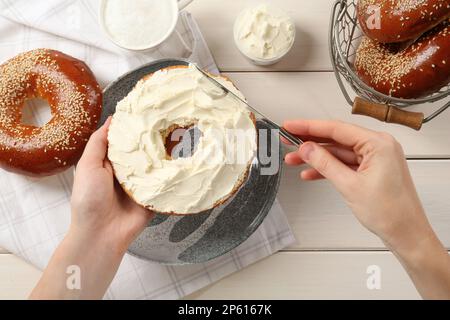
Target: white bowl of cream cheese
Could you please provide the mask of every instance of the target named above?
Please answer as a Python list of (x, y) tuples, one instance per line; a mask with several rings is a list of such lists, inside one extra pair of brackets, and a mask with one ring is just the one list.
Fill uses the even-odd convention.
[(258, 65), (271, 65), (281, 60), (292, 48), (295, 41), (296, 33), (296, 29), (295, 24), (290, 16), (280, 9), (271, 5), (263, 4), (256, 7), (247, 9), (241, 12), (237, 18), (234, 25), (234, 40), (239, 51), (254, 63)]
[(156, 47), (165, 41), (174, 32), (179, 16), (179, 12), (194, 0), (110, 0), (109, 0), (101, 0), (99, 10), (99, 22), (101, 27), (110, 40), (118, 46), (124, 49), (136, 51), (150, 50)]

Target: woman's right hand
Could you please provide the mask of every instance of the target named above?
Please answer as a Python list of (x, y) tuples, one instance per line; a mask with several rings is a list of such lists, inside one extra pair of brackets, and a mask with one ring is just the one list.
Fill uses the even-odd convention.
[[(401, 145), (389, 134), (372, 131), (353, 125), (337, 121), (322, 121), (294, 120), (284, 122), (285, 129), (307, 141), (298, 151), (286, 155), (285, 162), (290, 165), (301, 165), (306, 163), (312, 167), (301, 172), (301, 178), (307, 180), (328, 179), (342, 195), (358, 220), (368, 229), (380, 237), (405, 265), (413, 280), (417, 276), (412, 269), (419, 266), (426, 269), (421, 260), (430, 258), (430, 262), (438, 255), (449, 268), (450, 264), (447, 253), (437, 238), (428, 221), (412, 180)], [(434, 297), (419, 284), (420, 280), (416, 279), (416, 284), (423, 295), (427, 297)], [(446, 285), (442, 291), (450, 296), (450, 268)], [(419, 278), (424, 282), (425, 287), (431, 280)]]
[[(335, 121), (315, 121), (297, 120), (295, 121), (286, 121), (284, 125), (287, 130), (294, 134), (302, 137), (308, 141), (317, 141), (305, 143), (298, 151), (287, 154), (285, 160), (287, 164), (296, 165), (307, 163), (312, 167), (302, 172), (301, 177), (306, 180), (315, 180), (325, 177), (332, 182), (336, 189), (340, 192), (355, 215), (364, 226), (377, 235), (390, 246), (398, 248), (411, 242), (403, 238), (413, 235), (417, 240), (429, 237), (431, 229), (414, 186), (401, 145), (390, 135), (369, 130), (349, 124)], [(322, 146), (316, 142), (325, 142)]]
[(287, 154), (285, 158), (286, 163), (292, 165), (308, 164), (312, 167), (301, 172), (301, 178), (307, 180), (328, 179), (342, 195), (357, 218), (365, 227), (380, 237), (399, 259), (409, 274), (421, 295), (426, 298), (450, 299), (450, 257), (431, 227), (415, 189), (402, 148), (398, 142), (390, 135), (365, 129), (349, 124), (337, 121), (294, 120), (284, 122), (285, 129), (307, 141), (298, 151)]

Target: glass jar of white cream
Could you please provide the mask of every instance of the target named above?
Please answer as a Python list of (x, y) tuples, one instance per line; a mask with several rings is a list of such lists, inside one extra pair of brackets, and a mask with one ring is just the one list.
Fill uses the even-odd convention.
[(247, 9), (240, 13), (234, 25), (234, 40), (239, 50), (254, 63), (258, 65), (268, 65), (273, 64), (281, 60), (291, 49), (295, 41), (296, 31), (295, 25), (289, 15), (274, 6), (264, 4), (253, 8)]

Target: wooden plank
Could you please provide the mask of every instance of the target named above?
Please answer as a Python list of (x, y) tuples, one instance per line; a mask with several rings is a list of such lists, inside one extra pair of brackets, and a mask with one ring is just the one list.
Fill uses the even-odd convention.
[[(271, 72), (269, 73), (230, 73), (225, 75), (231, 78), (252, 104), (274, 120), (281, 123), (286, 119), (304, 118), (315, 119), (337, 119), (358, 124), (377, 131), (385, 131), (394, 135), (402, 144), (408, 156), (416, 158), (450, 158), (450, 145), (449, 141), (450, 133), (450, 111), (445, 112), (439, 117), (424, 126), (420, 132), (397, 125), (385, 124), (367, 117), (351, 115), (351, 108), (345, 100), (336, 81), (333, 73), (329, 72), (320, 73), (316, 72), (288, 73)], [(433, 104), (414, 107), (408, 110), (416, 111), (421, 110), (428, 114), (443, 104), (438, 102)]]
[[(416, 299), (420, 298), (417, 292), (405, 272), (392, 254), (387, 252), (282, 252), (226, 278), (221, 281), (187, 297), (189, 299)], [(366, 268), (371, 265), (378, 265), (381, 269), (381, 290), (368, 290), (366, 283), (368, 276)]]
[[(384, 249), (382, 242), (360, 225), (337, 192), (325, 181), (308, 183), (298, 180), (299, 168), (285, 167), (278, 197), (282, 206), (288, 217), (289, 221), (298, 241), (295, 245), (291, 246), (288, 250), (349, 250)], [(448, 191), (450, 187), (450, 161), (442, 160), (410, 160), (409, 165), (418, 191), (433, 227), (447, 248), (450, 248), (450, 204), (448, 200)], [(4, 249), (0, 249), (0, 253), (7, 253)]]
[[(286, 167), (282, 181), (278, 198), (288, 217), (289, 221), (298, 241), (291, 249), (301, 250), (310, 249), (329, 249), (333, 250), (346, 249), (374, 249), (385, 248), (379, 239), (360, 225), (337, 192), (325, 181), (308, 183), (299, 181), (298, 177), (299, 169)], [(450, 184), (450, 161), (429, 161), (419, 160), (409, 162), (410, 169), (427, 214), (436, 232), (446, 247), (450, 248), (450, 203), (448, 199)]]
[(26, 299), (33, 288), (39, 279), (41, 274), (41, 272), (29, 264), (11, 254), (0, 254), (0, 300), (9, 299)]
[[(209, 287), (188, 297), (190, 299), (351, 299), (415, 299), (419, 297), (408, 277), (394, 257), (388, 252), (283, 252), (275, 255), (228, 277)], [(40, 277), (40, 272), (12, 255), (0, 255), (0, 299), (26, 299), (32, 289)], [(378, 265), (381, 269), (381, 290), (369, 290), (366, 286), (367, 275), (366, 270), (369, 265)]]
[(234, 43), (233, 32), (234, 21), (243, 9), (261, 3), (261, 1), (255, 0), (228, 1), (216, 0), (209, 0), (207, 1), (195, 1), (186, 9), (191, 12), (197, 21), (210, 48), (221, 70), (226, 71), (307, 71), (332, 70), (328, 52), (328, 28), (333, 0), (269, 0), (264, 2), (272, 3), (289, 13), (295, 21), (297, 29), (297, 37), (292, 51), (278, 64), (268, 67), (259, 67), (252, 64), (239, 52)]

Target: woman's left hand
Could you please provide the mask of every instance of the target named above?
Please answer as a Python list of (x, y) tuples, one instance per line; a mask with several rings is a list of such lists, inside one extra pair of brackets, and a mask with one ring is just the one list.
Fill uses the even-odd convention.
[(105, 293), (116, 273), (127, 249), (131, 243), (146, 226), (153, 217), (153, 213), (136, 204), (122, 189), (115, 181), (112, 166), (107, 157), (107, 135), (110, 119), (92, 135), (78, 164), (76, 170), (71, 202), (72, 219), (69, 231), (54, 253), (38, 284), (30, 295), (30, 299), (101, 299)]
[(78, 164), (76, 170), (71, 202), (72, 212), (71, 231), (83, 237), (100, 236), (119, 252), (125, 252), (131, 243), (142, 231), (152, 217), (152, 213), (134, 202), (123, 190), (114, 178), (112, 165), (106, 156), (107, 152), (107, 133), (111, 121), (110, 117), (103, 126), (92, 135)]

